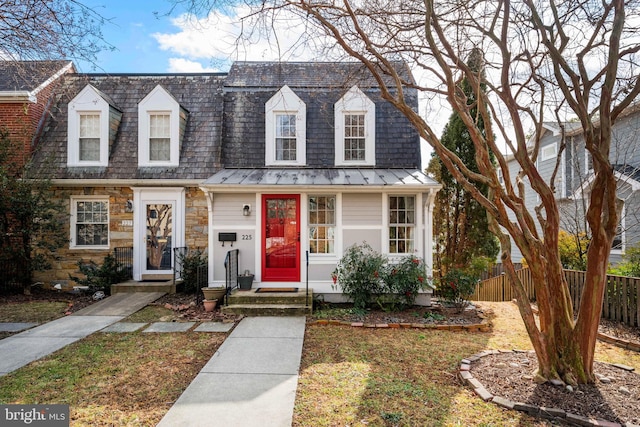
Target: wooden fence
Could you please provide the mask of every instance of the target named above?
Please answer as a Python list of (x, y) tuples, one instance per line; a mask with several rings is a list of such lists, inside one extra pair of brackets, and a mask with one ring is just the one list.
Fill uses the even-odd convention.
[[(640, 326), (640, 278), (608, 275), (603, 304), (602, 318), (626, 324), (630, 326)], [(478, 301), (510, 301), (516, 297), (507, 279), (505, 274), (481, 282), (471, 300)], [(579, 306), (586, 273), (582, 271), (565, 270), (565, 276), (567, 280), (574, 308)], [(536, 299), (535, 291), (529, 269), (525, 268), (517, 271), (518, 276), (523, 283), (528, 296), (532, 300)]]

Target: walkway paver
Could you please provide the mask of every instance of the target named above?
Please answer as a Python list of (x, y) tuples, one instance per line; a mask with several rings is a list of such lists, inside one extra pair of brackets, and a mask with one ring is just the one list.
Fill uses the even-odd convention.
[(22, 367), (33, 361), (37, 360), (89, 335), (121, 320), (137, 311), (151, 302), (161, 297), (165, 293), (159, 292), (150, 293), (142, 293), (116, 294), (77, 312), (72, 315), (49, 322), (4, 339), (0, 341), (0, 375), (4, 375)]
[(99, 332), (110, 333), (128, 333), (135, 332), (149, 324), (147, 323), (123, 322), (119, 322), (106, 327)]
[(241, 321), (157, 426), (163, 427), (188, 426), (287, 427), (291, 425), (301, 357), (306, 319), (302, 317), (249, 317)]
[(195, 322), (155, 322), (150, 325), (146, 329), (141, 332), (146, 333), (156, 333), (179, 332), (186, 332), (195, 325)]

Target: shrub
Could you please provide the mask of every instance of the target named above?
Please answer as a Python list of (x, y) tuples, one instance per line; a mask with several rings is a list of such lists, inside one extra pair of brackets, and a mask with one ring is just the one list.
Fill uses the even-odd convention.
[(438, 290), (440, 297), (450, 304), (462, 311), (469, 303), (469, 299), (474, 292), (478, 281), (478, 277), (469, 273), (462, 269), (455, 268), (448, 271), (440, 280)]
[(609, 269), (608, 273), (616, 275), (632, 277), (640, 277), (640, 244), (634, 246), (626, 248), (625, 253), (622, 257), (622, 262), (614, 267)]
[(403, 306), (413, 306), (418, 293), (422, 289), (431, 286), (426, 273), (426, 266), (422, 260), (414, 256), (403, 257), (397, 264), (387, 264), (384, 275), (385, 293), (388, 297), (388, 302), (394, 306), (398, 305)]
[(110, 286), (121, 282), (127, 279), (129, 273), (116, 261), (115, 257), (110, 254), (104, 258), (102, 265), (98, 266), (94, 261), (85, 262), (81, 261), (78, 262), (79, 271), (86, 277), (82, 278), (69, 275), (70, 279), (74, 280), (79, 285), (84, 286), (88, 286), (90, 292), (103, 291), (107, 296), (110, 292)]
[(332, 274), (334, 288), (339, 285), (342, 290), (354, 304), (356, 309), (364, 309), (369, 304), (374, 301), (383, 309), (397, 310), (405, 306), (413, 305), (419, 291), (431, 285), (427, 277), (425, 264), (422, 260), (414, 256), (403, 257), (399, 262), (391, 264), (386, 257), (373, 250), (367, 243), (350, 246)]
[(366, 242), (362, 244), (350, 246), (342, 257), (332, 275), (334, 287), (339, 285), (347, 296), (354, 304), (356, 308), (363, 309), (367, 306), (374, 296), (381, 295), (384, 291), (384, 287), (382, 277), (385, 265), (387, 261), (385, 257), (374, 251)]
[(182, 271), (181, 275), (183, 282), (185, 293), (196, 293), (199, 289), (200, 285), (198, 282), (198, 268), (203, 265), (207, 265), (207, 256), (202, 250), (198, 249), (194, 250), (190, 250), (185, 253), (181, 253), (178, 257), (178, 261), (182, 267)]

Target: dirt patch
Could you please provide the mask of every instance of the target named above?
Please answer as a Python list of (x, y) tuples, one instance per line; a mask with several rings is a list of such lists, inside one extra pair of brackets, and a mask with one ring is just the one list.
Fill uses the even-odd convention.
[(174, 311), (175, 320), (186, 321), (211, 321), (234, 322), (240, 320), (243, 316), (222, 313), (218, 305), (213, 312), (206, 312), (201, 301), (198, 303), (196, 294), (175, 293), (165, 295), (149, 305), (161, 306)]
[(537, 361), (534, 352), (520, 353), (509, 352), (485, 356), (471, 365), (471, 373), (491, 394), (505, 398), (515, 402), (520, 402), (540, 407), (557, 408), (569, 413), (623, 424), (628, 423), (636, 425), (640, 424), (640, 375), (608, 364), (595, 362), (594, 370), (598, 378), (595, 384), (580, 385), (571, 390), (563, 386), (557, 386), (547, 383), (540, 385), (534, 382), (533, 377), (537, 367)]

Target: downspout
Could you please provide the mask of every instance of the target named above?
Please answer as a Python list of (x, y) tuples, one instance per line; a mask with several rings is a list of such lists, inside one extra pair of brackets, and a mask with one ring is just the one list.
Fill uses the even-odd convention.
[(213, 223), (213, 212), (214, 194), (204, 187), (200, 187), (201, 191), (203, 191), (205, 195), (207, 201), (208, 213), (208, 221), (207, 225), (208, 229), (208, 275), (207, 282), (209, 287), (213, 286), (214, 276), (214, 254), (213, 250), (214, 246), (214, 236), (212, 231)]
[(424, 251), (424, 260), (427, 270), (427, 275), (432, 278), (433, 274), (433, 213), (435, 205), (436, 194), (440, 190), (431, 188), (425, 199), (425, 209), (426, 214), (424, 218), (424, 228), (425, 232), (424, 239), (425, 244)]

